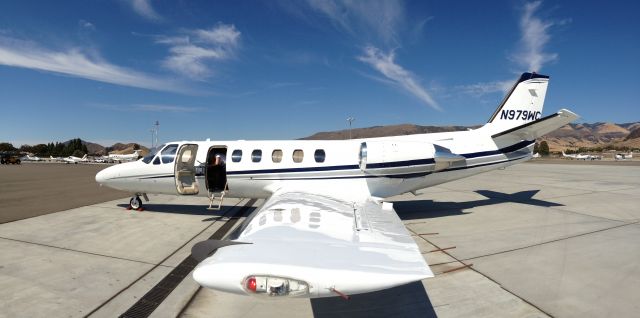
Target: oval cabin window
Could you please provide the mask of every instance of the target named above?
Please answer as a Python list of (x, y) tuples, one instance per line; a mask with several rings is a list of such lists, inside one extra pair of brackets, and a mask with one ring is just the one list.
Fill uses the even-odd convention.
[(303, 150), (297, 149), (298, 150), (294, 150), (293, 155), (293, 161), (296, 163), (300, 163), (303, 161), (304, 155)]
[(283, 154), (282, 150), (278, 149), (274, 150), (273, 149), (272, 156), (272, 161), (275, 163), (280, 163), (282, 160)]
[(237, 149), (232, 152), (232, 161), (235, 162), (240, 162), (242, 158), (242, 150)]
[(322, 149), (317, 149), (316, 151), (315, 149), (314, 157), (316, 162), (321, 163), (325, 161), (325, 151)]
[(255, 150), (254, 149), (251, 155), (251, 158), (252, 162), (259, 162), (261, 161), (262, 151), (258, 149)]

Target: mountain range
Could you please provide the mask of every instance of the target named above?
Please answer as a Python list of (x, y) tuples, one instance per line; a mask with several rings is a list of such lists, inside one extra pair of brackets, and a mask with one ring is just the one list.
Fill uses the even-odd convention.
[[(111, 146), (107, 147), (103, 146), (99, 144), (83, 140), (82, 139), (82, 144), (87, 146), (88, 154), (105, 155), (110, 153), (117, 154), (130, 154), (134, 152), (136, 148), (140, 150), (140, 154), (144, 156), (149, 153), (149, 149), (147, 147), (140, 145), (136, 143), (117, 143)], [(63, 144), (67, 144), (71, 141), (67, 141)]]
[[(627, 148), (634, 149), (640, 149), (640, 122), (633, 122), (621, 124), (599, 122), (591, 123), (568, 124), (538, 139), (539, 142), (547, 141), (551, 152), (559, 152), (568, 149), (610, 147), (617, 149)], [(441, 132), (461, 131), (480, 127), (480, 125), (470, 126), (425, 126), (410, 124), (401, 124), (399, 125), (375, 126), (371, 127), (348, 129), (336, 131), (320, 132), (300, 139), (307, 140), (342, 140), (352, 138), (365, 138), (419, 134)], [(102, 155), (110, 153), (125, 154), (133, 153), (136, 148), (145, 156), (150, 149), (135, 143), (117, 143), (108, 147), (82, 140), (82, 143), (86, 145), (89, 153)]]
[[(640, 148), (640, 122), (635, 122), (620, 124), (599, 122), (595, 123), (568, 124), (542, 137), (538, 141), (547, 141), (550, 151), (559, 152), (566, 149), (593, 148), (610, 146), (617, 148)], [(474, 126), (422, 126), (410, 124), (400, 124), (402, 125), (379, 126), (352, 129), (350, 133), (348, 129), (338, 131), (320, 132), (301, 139), (314, 140), (331, 140), (348, 139), (351, 132), (351, 138), (363, 138), (406, 135), (439, 132), (461, 131), (480, 127), (480, 125)]]

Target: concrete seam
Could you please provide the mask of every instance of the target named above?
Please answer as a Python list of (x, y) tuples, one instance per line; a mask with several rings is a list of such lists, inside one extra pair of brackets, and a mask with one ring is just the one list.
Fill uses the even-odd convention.
[[(467, 268), (479, 274), (488, 279), (496, 284), (501, 288), (519, 299), (524, 302), (535, 308), (549, 317), (554, 317), (544, 310), (520, 296), (516, 294), (510, 290), (505, 288), (500, 284), (490, 277), (481, 272), (477, 270), (472, 266)], [(419, 236), (421, 239), (439, 249), (441, 248), (427, 239), (419, 235), (414, 231), (408, 228), (406, 228), (410, 231)], [(452, 258), (457, 262), (466, 265), (463, 261), (457, 258), (445, 250), (441, 252)]]
[[(155, 285), (134, 304), (121, 315), (118, 317), (148, 317), (157, 309), (182, 282), (189, 274), (185, 275), (180, 278), (176, 285), (170, 286), (162, 284), (164, 280), (174, 275), (173, 271), (164, 276), (162, 280)], [(242, 214), (255, 204), (256, 199), (250, 199), (244, 206), (237, 211), (231, 214), (232, 216), (227, 219), (230, 219), (226, 222), (211, 235), (208, 239), (222, 239), (228, 236), (229, 232), (238, 222), (241, 218)], [(194, 259), (189, 255), (173, 270), (177, 270), (182, 266), (188, 266), (187, 263)], [(150, 295), (154, 293), (155, 290), (165, 294), (151, 296), (153, 300), (149, 300)], [(219, 238), (215, 238), (219, 233), (223, 233)], [(229, 225), (229, 229), (225, 227)], [(196, 267), (194, 266), (191, 270), (192, 270)], [(233, 209), (229, 211), (230, 213)]]
[[(1, 239), (28, 244), (58, 249), (85, 254), (121, 260), (133, 262), (142, 264), (151, 265), (157, 265), (153, 263), (137, 260), (126, 258), (120, 257), (85, 251), (62, 247), (41, 243), (32, 242), (16, 239), (4, 237), (0, 236), (0, 240)], [(164, 265), (160, 266), (172, 268), (172, 266)]]
[[(99, 202), (97, 203), (84, 205), (82, 206), (74, 207), (67, 209), (56, 211), (54, 211), (42, 214), (30, 216), (25, 218), (7, 221), (5, 222), (0, 222), (0, 225), (29, 219), (42, 216), (45, 215), (63, 212), (71, 210), (78, 209), (95, 205), (101, 204), (106, 202)], [(129, 197), (126, 197), (121, 200), (125, 200)], [(121, 199), (116, 199), (119, 200)]]
[[(85, 315), (84, 317), (87, 317), (93, 314), (110, 302), (123, 292), (128, 289), (154, 270), (167, 260), (194, 239), (219, 221), (216, 220), (210, 224), (203, 229), (182, 245), (172, 252), (157, 264), (156, 264), (151, 268), (129, 284), (113, 295), (101, 304)], [(225, 215), (238, 206), (238, 205), (245, 200), (243, 199), (237, 202), (234, 206), (226, 211), (223, 215)]]
[[(181, 309), (177, 315), (175, 316), (178, 317), (182, 316), (187, 309), (193, 302), (202, 289), (202, 285), (198, 285), (198, 287), (194, 293), (193, 293), (189, 299)], [(242, 222), (239, 222), (239, 224), (236, 224), (233, 228), (229, 230), (225, 236), (226, 238), (231, 233), (232, 233), (240, 226)]]
[(607, 228), (597, 230), (583, 233), (575, 235), (543, 242), (521, 247), (503, 251), (477, 256), (472, 257), (464, 259), (461, 259), (464, 261), (482, 258), (511, 252), (539, 246), (557, 242), (596, 233), (610, 230), (626, 226), (637, 224), (640, 222), (636, 221), (634, 222), (622, 224)]

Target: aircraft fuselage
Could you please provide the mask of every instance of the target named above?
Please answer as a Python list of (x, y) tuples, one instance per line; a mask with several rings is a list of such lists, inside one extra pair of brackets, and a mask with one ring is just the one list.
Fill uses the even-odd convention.
[[(219, 184), (217, 190), (227, 189), (227, 197), (267, 198), (281, 187), (292, 187), (313, 191), (313, 187), (321, 187), (324, 194), (329, 186), (339, 193), (351, 188), (361, 190), (360, 184), (365, 183), (369, 192), (361, 195), (387, 197), (412, 191), (517, 163), (531, 158), (533, 141), (525, 141), (515, 144), (499, 146), (487, 135), (478, 130), (391, 137), (345, 140), (228, 141), (185, 141), (168, 143), (153, 157), (109, 167), (96, 175), (96, 182), (116, 189), (138, 193), (178, 194), (208, 196), (210, 191), (215, 192), (215, 178), (226, 178), (226, 185)], [(226, 156), (224, 168), (215, 176), (210, 167), (214, 162), (214, 152)], [(442, 147), (462, 158), (452, 162), (439, 160), (443, 153), (435, 148)], [(174, 154), (163, 156), (163, 151), (171, 146)], [(185, 148), (190, 148), (188, 159), (183, 154)]]

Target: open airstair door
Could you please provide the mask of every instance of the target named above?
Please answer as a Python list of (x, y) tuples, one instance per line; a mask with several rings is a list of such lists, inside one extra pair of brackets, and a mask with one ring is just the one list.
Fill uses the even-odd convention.
[(185, 144), (180, 147), (175, 163), (175, 179), (177, 191), (179, 194), (186, 195), (191, 195), (198, 194), (199, 191), (196, 179), (196, 174), (195, 163), (198, 146), (194, 144)]
[(208, 150), (207, 161), (207, 168), (205, 173), (206, 179), (206, 185), (209, 192), (221, 192), (226, 190), (227, 183), (226, 166), (226, 156), (227, 150), (226, 146), (213, 146)]
[[(209, 210), (221, 210), (223, 199), (228, 190), (226, 170), (226, 159), (227, 147), (218, 145), (209, 148), (207, 155), (205, 176), (207, 191), (208, 189), (208, 196), (210, 200)], [(218, 196), (219, 197), (218, 206), (214, 208), (214, 202)]]

